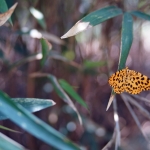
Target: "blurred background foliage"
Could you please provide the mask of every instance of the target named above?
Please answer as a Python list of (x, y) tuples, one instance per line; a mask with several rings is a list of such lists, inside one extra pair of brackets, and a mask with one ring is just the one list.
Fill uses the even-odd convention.
[[(18, 5), (12, 16), (13, 27), (8, 23), (0, 27), (0, 89), (8, 94), (12, 98), (20, 97), (51, 99), (55, 101), (57, 105), (35, 113), (34, 114), (79, 145), (89, 150), (99, 150), (103, 148), (111, 138), (113, 133), (114, 127), (113, 111), (112, 107), (106, 112), (107, 104), (112, 90), (108, 84), (109, 72), (111, 71), (116, 72), (118, 65), (121, 39), (120, 34), (122, 20), (122, 16), (118, 16), (91, 29), (85, 31), (73, 37), (62, 40), (59, 38), (66, 32), (79, 20), (91, 12), (109, 5), (115, 5), (125, 11), (140, 10), (149, 14), (149, 0), (143, 0), (124, 1), (118, 0), (76, 0), (72, 1), (68, 0), (57, 0), (53, 1), (45, 0), (44, 1), (38, 0), (6, 0), (8, 7), (12, 6), (17, 1)], [(134, 18), (134, 36), (132, 46), (126, 63), (129, 68), (139, 71), (150, 77), (150, 60), (149, 56), (150, 52), (150, 22), (140, 19)], [(121, 135), (121, 149), (135, 150), (149, 149), (148, 145), (136, 125), (124, 103), (119, 95), (117, 95), (118, 110)], [(83, 120), (83, 126), (81, 126), (74, 111), (59, 97), (55, 90), (52, 82), (46, 78), (33, 78), (31, 75), (38, 72), (50, 74), (57, 78), (64, 89), (69, 83), (76, 92), (81, 96), (85, 103), (80, 104), (70, 96), (81, 116)], [(54, 148), (37, 139), (17, 126), (9, 120), (0, 121), (1, 125), (21, 132), (21, 134), (15, 133), (0, 129), (1, 132), (30, 150), (54, 150)], [(140, 120), (143, 132), (150, 136), (150, 122), (140, 114), (138, 110), (133, 107)], [(42, 46), (44, 46), (40, 40), (42, 34), (49, 42), (50, 51), (43, 51)], [(139, 94), (143, 97), (150, 99), (149, 91)], [(149, 110), (149, 104), (144, 101), (139, 103)], [(41, 61), (41, 51), (46, 57)], [(69, 96), (69, 91), (66, 91)], [(88, 106), (86, 110), (86, 105)]]

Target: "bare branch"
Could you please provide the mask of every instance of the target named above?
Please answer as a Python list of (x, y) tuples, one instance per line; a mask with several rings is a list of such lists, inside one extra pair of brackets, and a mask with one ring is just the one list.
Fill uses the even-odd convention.
[(127, 100), (139, 109), (141, 113), (149, 119), (150, 119), (150, 113), (143, 107), (130, 96), (126, 95), (126, 96), (128, 99)]
[(116, 98), (115, 96), (113, 103), (114, 115), (114, 119), (116, 126), (115, 125), (116, 137), (115, 146), (115, 150), (117, 150), (117, 149), (120, 145), (120, 139), (121, 139), (120, 135), (120, 131), (119, 118), (117, 110), (117, 105)]
[(115, 143), (115, 150), (117, 150), (120, 145), (120, 138), (121, 140), (120, 135), (120, 131), (119, 118), (118, 114), (117, 109), (116, 97), (114, 96), (113, 104), (114, 114), (114, 120), (116, 125), (115, 126), (115, 127), (112, 138), (111, 139), (105, 146), (102, 150), (107, 150), (112, 147), (113, 143)]
[(134, 95), (132, 96), (142, 101), (144, 101), (150, 103), (150, 100), (146, 99), (148, 98), (141, 97), (137, 95)]
[(121, 96), (123, 100), (131, 114), (139, 129), (146, 140), (148, 142), (149, 142), (148, 138), (147, 138), (142, 130), (141, 125), (137, 116), (133, 110), (128, 102), (127, 97), (126, 95), (122, 94), (121, 95)]
[(113, 134), (113, 135), (111, 139), (105, 146), (102, 150), (107, 150), (112, 147), (112, 146), (115, 141), (116, 137), (116, 133), (115, 128)]

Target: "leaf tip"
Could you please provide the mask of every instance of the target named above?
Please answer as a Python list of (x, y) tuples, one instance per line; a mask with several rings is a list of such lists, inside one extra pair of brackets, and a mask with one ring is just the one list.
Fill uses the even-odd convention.
[(51, 100), (52, 105), (55, 105), (57, 103)]
[(77, 22), (68, 32), (61, 37), (61, 39), (62, 39), (73, 36), (77, 34), (82, 31), (86, 30), (86, 29), (91, 27), (91, 25), (88, 25), (91, 23), (87, 22), (82, 22), (81, 20)]
[(109, 108), (113, 100), (115, 95), (112, 93), (109, 100), (106, 110), (106, 112)]
[(18, 2), (16, 2), (9, 10), (15, 11), (14, 10), (18, 4)]

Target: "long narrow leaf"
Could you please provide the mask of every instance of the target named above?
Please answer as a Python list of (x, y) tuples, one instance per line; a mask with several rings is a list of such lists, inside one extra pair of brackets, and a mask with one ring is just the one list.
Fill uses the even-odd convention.
[(90, 25), (94, 26), (99, 24), (109, 19), (119, 15), (122, 14), (122, 10), (118, 8), (115, 6), (110, 6), (103, 8), (95, 11), (91, 13), (82, 19), (81, 18), (81, 22), (89, 22), (90, 24)]
[(8, 11), (8, 7), (6, 1), (4, 0), (0, 0), (0, 12), (2, 13)]
[(110, 6), (103, 8), (95, 11), (89, 14), (76, 23), (66, 34), (61, 37), (61, 38), (65, 38), (76, 35), (77, 34), (80, 32), (84, 31), (85, 30), (101, 23), (109, 19), (119, 15), (122, 14), (122, 10), (114, 6)]
[(84, 101), (77, 93), (68, 82), (63, 79), (60, 79), (59, 82), (62, 88), (70, 95), (80, 104), (87, 109), (88, 109), (88, 107), (86, 103)]
[(17, 5), (17, 3), (15, 3), (8, 11), (1, 14), (0, 15), (0, 26), (2, 26), (11, 16), (15, 9)]
[(150, 15), (144, 13), (139, 11), (134, 11), (130, 12), (130, 13), (135, 16), (146, 20), (150, 20)]
[(82, 124), (82, 120), (80, 115), (78, 111), (72, 101), (69, 97), (61, 87), (57, 80), (55, 76), (51, 75), (48, 75), (48, 77), (53, 85), (55, 90), (59, 96), (61, 98), (76, 112), (79, 120), (80, 124)]
[[(120, 55), (118, 67), (118, 70), (120, 70), (124, 68), (125, 68), (126, 61), (131, 47), (133, 39), (133, 20), (131, 15), (129, 14), (131, 13), (125, 13), (123, 16), (122, 28), (121, 37), (121, 42)], [(113, 100), (113, 96), (111, 96), (115, 94), (113, 90), (112, 89), (112, 93), (108, 103), (107, 108), (107, 110), (106, 108), (107, 111), (110, 106)]]
[(42, 54), (41, 65), (42, 67), (45, 63), (48, 56), (49, 50), (51, 49), (51, 45), (50, 44), (47, 40), (42, 38), (40, 41), (41, 42), (42, 50)]
[(115, 94), (113, 90), (112, 91), (107, 105), (106, 112), (108, 110), (113, 101), (115, 97)]
[(131, 47), (133, 39), (133, 21), (132, 17), (129, 13), (125, 13), (123, 17), (122, 27), (121, 40), (120, 58), (119, 61), (118, 70), (122, 70), (121, 69), (125, 68), (126, 61)]
[(29, 112), (24, 108), (20, 105), (16, 104), (4, 93), (0, 91), (0, 108), (1, 112), (7, 116), (15, 123), (19, 126), (33, 135), (38, 138), (50, 145), (51, 145), (58, 149), (65, 150), (79, 150), (79, 148), (60, 133), (45, 123)]
[[(7, 11), (8, 11), (8, 7), (6, 1), (4, 0), (0, 0), (0, 12), (3, 13)], [(9, 21), (12, 26), (13, 24), (10, 16)]]
[[(32, 98), (14, 98), (10, 100), (14, 101), (16, 104), (20, 104), (21, 105), (28, 110), (28, 111), (33, 112), (39, 111), (48, 107), (55, 105), (55, 102), (51, 100), (40, 99)], [(0, 120), (8, 119), (8, 117), (4, 115), (3, 114), (0, 110)]]
[(4, 126), (0, 125), (0, 129), (6, 130), (12, 132), (20, 133), (21, 132), (17, 131), (11, 129)]
[(1, 133), (0, 134), (0, 150), (25, 150), (25, 148), (21, 145), (17, 143), (11, 139), (7, 137)]

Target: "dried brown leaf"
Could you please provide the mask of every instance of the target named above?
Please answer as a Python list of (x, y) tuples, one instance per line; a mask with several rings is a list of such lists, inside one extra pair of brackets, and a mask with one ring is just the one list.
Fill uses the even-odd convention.
[(115, 97), (115, 93), (112, 91), (111, 95), (109, 99), (108, 106), (107, 104), (106, 112), (108, 110)]
[(75, 35), (87, 29), (92, 27), (89, 22), (82, 22), (81, 20), (79, 21), (65, 34), (60, 38), (62, 39), (67, 38)]
[(0, 26), (2, 26), (10, 17), (14, 11), (14, 10), (16, 7), (18, 3), (15, 3), (7, 12), (0, 14)]

